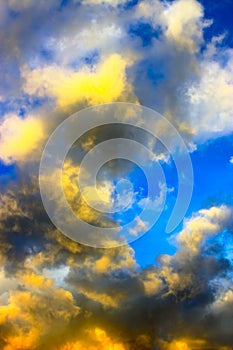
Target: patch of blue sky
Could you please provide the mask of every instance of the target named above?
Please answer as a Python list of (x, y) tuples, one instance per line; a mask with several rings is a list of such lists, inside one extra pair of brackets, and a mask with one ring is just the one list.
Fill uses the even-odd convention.
[(135, 257), (138, 264), (141, 268), (151, 265), (156, 263), (156, 260), (159, 255), (164, 254), (173, 255), (176, 251), (176, 247), (172, 245), (169, 241), (170, 235), (166, 234), (165, 230), (167, 223), (168, 218), (168, 214), (165, 210), (161, 215), (153, 228), (149, 230), (146, 234), (134, 241), (131, 245), (135, 252)]
[(157, 85), (159, 81), (163, 80), (165, 78), (166, 70), (166, 66), (161, 63), (159, 70), (155, 68), (152, 62), (148, 62), (147, 71), (147, 75), (149, 79), (152, 83), (153, 85)]
[[(176, 247), (170, 242), (171, 235), (166, 233), (166, 227), (176, 200), (176, 197), (173, 192), (168, 192), (166, 198), (165, 206), (160, 215), (154, 226), (144, 235), (134, 242), (132, 244), (133, 249), (135, 250), (135, 254), (137, 262), (141, 267), (144, 267), (155, 263), (158, 255), (165, 254), (173, 255), (176, 251)], [(182, 222), (175, 230), (179, 232), (182, 227)], [(151, 217), (152, 221), (155, 214), (152, 210), (150, 213)]]
[(222, 43), (223, 46), (233, 47), (233, 35), (232, 37), (233, 29), (233, 23), (232, 18), (233, 8), (233, 4), (232, 0), (213, 1), (211, 0), (201, 0), (200, 2), (204, 7), (204, 14), (206, 19), (213, 19), (212, 25), (206, 28), (204, 32), (204, 37), (206, 42), (209, 42), (213, 36), (217, 36), (225, 33), (226, 35)]
[[(163, 112), (163, 107), (164, 101), (161, 97), (161, 95), (155, 92), (155, 87), (159, 86), (169, 75), (169, 71), (168, 67), (163, 59), (153, 57), (149, 59), (149, 58), (143, 60), (138, 63), (137, 62), (133, 68), (134, 80), (134, 90), (141, 104), (146, 106), (152, 108), (161, 113)], [(130, 74), (130, 68), (129, 70), (129, 76)]]
[(70, 66), (72, 69), (77, 70), (82, 69), (83, 66), (88, 66), (91, 68), (92, 68), (99, 62), (100, 56), (98, 49), (94, 49), (89, 52), (84, 56), (83, 57), (79, 57), (76, 59), (70, 62), (68, 66)]
[(90, 51), (89, 54), (82, 58), (82, 61), (86, 64), (92, 66), (98, 63), (99, 59), (100, 59), (99, 52), (96, 48), (95, 50)]
[(77, 7), (81, 5), (82, 5), (83, 1), (84, 0), (60, 0), (60, 1), (59, 5), (58, 10), (62, 11), (63, 10), (67, 7), (69, 9), (73, 7)]
[(0, 101), (0, 119), (4, 118), (4, 115), (8, 114), (13, 113), (22, 117), (23, 118), (27, 116), (31, 111), (35, 111), (36, 109), (41, 107), (45, 104), (50, 100), (48, 97), (39, 97), (35, 95), (33, 96), (25, 94), (22, 98), (18, 98), (13, 100), (12, 99), (8, 99), (3, 101)]
[(24, 99), (23, 100), (24, 104), (24, 108), (22, 105), (22, 114), (26, 115), (26, 112), (30, 112), (32, 110), (36, 110), (36, 109), (41, 107), (45, 104), (47, 103), (51, 100), (49, 97), (43, 96), (45, 97), (41, 97), (34, 95), (35, 96), (24, 95)]
[(8, 100), (0, 101), (0, 120), (3, 119), (6, 114), (14, 113), (23, 117), (25, 114), (27, 109), (25, 103), (20, 99), (10, 100), (12, 99), (6, 99)]
[(127, 10), (129, 10), (136, 6), (140, 1), (141, 0), (129, 0), (123, 3), (118, 4), (118, 8), (123, 12)]
[(34, 234), (31, 234), (25, 235), (25, 231), (27, 228), (27, 232), (31, 232), (32, 229), (30, 225), (30, 219), (25, 217), (23, 218), (24, 224), (24, 231), (14, 231), (13, 230), (9, 233), (8, 238), (9, 243), (12, 244), (15, 249), (15, 250), (14, 254), (19, 257), (21, 255), (33, 255), (37, 254), (44, 249), (45, 244), (43, 240), (43, 236), (38, 233), (40, 232), (34, 232)]
[(54, 54), (53, 50), (50, 50), (46, 48), (42, 48), (39, 53), (40, 59), (40, 63), (44, 62), (48, 64), (54, 62)]
[[(132, 184), (132, 193), (133, 191), (132, 202), (129, 207), (126, 206), (125, 210), (117, 212), (113, 215), (113, 219), (120, 223), (122, 226), (135, 219), (135, 217), (141, 213), (142, 209), (138, 204), (143, 198), (147, 198), (148, 194), (148, 186), (146, 177), (141, 168), (135, 165), (134, 169), (123, 178), (128, 181)], [(120, 196), (127, 197), (127, 193), (121, 192), (123, 193), (118, 193), (117, 188), (117, 182), (122, 179), (117, 179), (113, 182), (115, 189), (113, 195), (113, 199), (116, 199), (118, 195)], [(124, 201), (121, 203), (123, 204), (126, 202)]]
[(158, 25), (158, 28), (154, 29), (150, 24), (146, 22), (138, 21), (138, 22), (131, 24), (128, 31), (131, 37), (136, 38), (134, 37), (138, 37), (141, 40), (142, 44), (142, 46), (146, 46), (151, 45), (153, 38), (154, 38), (158, 39), (162, 34), (162, 30)]
[(15, 20), (19, 18), (20, 17), (20, 13), (19, 9), (18, 11), (14, 9), (10, 8), (8, 8), (8, 15), (10, 19)]
[(17, 180), (17, 168), (16, 164), (10, 164), (8, 165), (4, 164), (0, 159), (0, 185), (3, 187), (5, 187), (9, 182)]
[(63, 9), (61, 8), (65, 7), (70, 4), (70, 0), (61, 0), (60, 3), (60, 9)]
[(233, 165), (230, 161), (233, 154), (233, 134), (222, 137), (210, 141), (203, 145), (198, 146), (197, 150), (191, 154), (194, 173), (194, 188), (189, 214), (194, 211), (204, 208), (208, 208), (212, 206), (224, 204), (229, 205), (233, 205)]

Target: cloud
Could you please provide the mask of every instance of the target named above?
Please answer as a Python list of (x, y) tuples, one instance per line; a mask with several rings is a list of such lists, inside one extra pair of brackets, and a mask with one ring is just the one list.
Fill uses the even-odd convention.
[[(220, 323), (231, 315), (229, 304), (231, 297), (226, 294), (232, 284), (229, 274), (232, 268), (230, 260), (222, 255), (224, 251), (218, 244), (228, 245), (226, 233), (232, 226), (232, 209), (224, 206), (201, 210), (185, 221), (183, 229), (176, 235), (177, 253), (173, 256), (162, 255), (158, 259), (158, 263), (143, 269), (139, 269), (136, 262), (133, 249), (127, 245), (112, 249), (95, 249), (79, 245), (58, 232), (49, 222), (40, 202), (35, 203), (36, 187), (29, 184), (20, 191), (5, 194), (4, 201), (5, 205), (1, 217), (1, 236), (2, 252), (8, 259), (3, 261), (7, 275), (6, 287), (11, 283), (11, 291), (8, 296), (4, 287), (2, 291), (5, 305), (1, 308), (1, 326), (4, 331), (0, 335), (2, 349), (28, 350), (33, 348), (50, 350), (57, 349), (91, 347), (98, 349), (100, 341), (106, 346), (116, 346), (124, 348), (150, 349), (156, 346), (160, 349), (207, 347), (219, 348), (224, 345), (228, 350), (232, 341), (229, 329), (222, 329)], [(212, 319), (216, 320), (209, 327), (206, 322)], [(218, 249), (221, 254), (211, 253), (214, 249)], [(205, 334), (200, 337), (202, 328), (206, 328)], [(30, 225), (33, 230), (33, 234), (26, 228)], [(218, 279), (225, 282), (217, 284)], [(43, 249), (39, 246), (43, 241)]]
[(185, 222), (185, 226), (182, 232), (179, 234), (178, 241), (184, 251), (188, 251), (189, 254), (194, 254), (198, 253), (200, 248), (200, 244), (208, 237), (210, 237), (221, 231), (231, 219), (232, 214), (232, 210), (224, 206), (219, 207), (213, 207), (207, 210), (205, 209), (199, 211), (197, 216)]
[[(200, 3), (194, 0), (186, 1), (179, 0), (164, 4), (158, 1), (154, 2), (139, 3), (136, 8), (134, 21), (150, 23), (154, 30), (159, 33), (151, 40), (151, 44), (143, 48), (143, 57), (133, 65), (134, 83), (134, 90), (141, 104), (152, 107), (168, 118), (190, 145), (194, 143), (203, 143), (208, 139), (215, 138), (232, 132), (232, 126), (230, 122), (232, 118), (231, 100), (233, 95), (232, 86), (232, 50), (222, 44), (223, 36), (213, 37), (210, 43), (205, 43), (203, 37), (206, 26), (212, 24), (204, 19), (204, 8)], [(135, 38), (134, 46), (140, 51), (141, 46)]]
[[(22, 349), (31, 349), (37, 347), (42, 348), (44, 344), (40, 344), (40, 339), (49, 336), (54, 332), (53, 327), (57, 328), (54, 333), (57, 333), (59, 327), (61, 331), (64, 326), (68, 326), (70, 319), (78, 315), (79, 309), (74, 303), (72, 295), (67, 291), (53, 287), (52, 282), (47, 280), (42, 276), (35, 275), (31, 273), (30, 276), (23, 276), (22, 281), (20, 278), (19, 283), (21, 282), (21, 289), (10, 292), (8, 304), (0, 307), (0, 325), (5, 324), (8, 329), (6, 334), (0, 337), (2, 344), (2, 349), (6, 350), (11, 349), (17, 350)], [(59, 300), (59, 307), (57, 307), (57, 300)], [(56, 319), (56, 325), (53, 323)], [(13, 325), (10, 327), (6, 325)]]
[(185, 47), (192, 52), (198, 51), (199, 46), (203, 39), (202, 36), (202, 30), (204, 25), (203, 18), (203, 9), (202, 5), (198, 2), (194, 0), (179, 0), (172, 3), (165, 9), (164, 14), (165, 21), (167, 29), (166, 28), (165, 34), (168, 40), (177, 44), (181, 47)]
[(167, 193), (170, 193), (174, 191), (174, 189), (172, 188), (167, 188), (166, 184), (164, 183), (159, 183), (158, 185), (159, 191), (158, 195), (153, 198), (149, 198), (149, 197), (141, 199), (138, 204), (139, 206), (143, 208), (145, 207), (149, 210), (153, 212), (161, 212), (162, 208), (163, 208)]
[(136, 237), (141, 234), (143, 233), (141, 232), (146, 232), (149, 228), (149, 227), (148, 223), (141, 220), (140, 217), (136, 217), (136, 222), (135, 226), (129, 229), (129, 234)]
[[(198, 80), (190, 84), (185, 94), (189, 104), (188, 108), (190, 111), (190, 123), (196, 135), (196, 139), (207, 138), (213, 136), (225, 135), (233, 131), (233, 127), (231, 121), (233, 117), (232, 110), (233, 83), (232, 74), (232, 65), (230, 60), (223, 68), (220, 63), (207, 60), (200, 65), (200, 71)], [(212, 125), (210, 126), (210, 121)]]
[(204, 20), (204, 12), (203, 7), (197, 0), (176, 0), (178, 1), (168, 2), (154, 1), (140, 2), (137, 6), (135, 17), (150, 23), (154, 29), (162, 29), (164, 37), (161, 39), (173, 48), (178, 47), (181, 51), (186, 50), (191, 53), (194, 53), (198, 51), (200, 46), (203, 42), (203, 29), (211, 24), (211, 21)]
[(11, 277), (6, 277), (3, 269), (1, 269), (0, 272), (0, 304), (3, 305), (7, 305), (9, 296), (9, 291), (16, 289), (18, 286), (18, 282), (17, 278)]
[(1, 150), (0, 157), (6, 164), (9, 164), (15, 162), (27, 161), (33, 158), (38, 146), (43, 138), (43, 128), (42, 124), (40, 120), (32, 116), (23, 119), (16, 115), (6, 115), (0, 125), (0, 146)]
[[(19, 2), (16, 0), (8, 0), (7, 2), (9, 7), (13, 10), (18, 11), (20, 10), (24, 10), (30, 8), (34, 6), (34, 2), (31, 0), (23, 0), (20, 2)], [(53, 3), (52, 1), (50, 4), (43, 2), (42, 3), (38, 5), (42, 8), (48, 9)]]
[[(183, 228), (172, 238), (177, 250), (173, 256), (164, 255), (158, 256), (155, 264), (142, 268), (137, 265), (137, 255), (130, 245), (108, 249), (95, 249), (81, 245), (67, 238), (52, 225), (44, 209), (39, 195), (38, 180), (38, 161), (42, 143), (50, 132), (71, 113), (92, 104), (119, 101), (136, 102), (153, 108), (164, 114), (177, 128), (189, 144), (198, 143), (232, 132), (232, 50), (224, 47), (219, 36), (207, 44), (203, 38), (205, 27), (211, 23), (203, 19), (204, 9), (199, 2), (192, 0), (176, 0), (172, 2), (150, 1), (127, 4), (123, 1), (103, 1), (93, 0), (65, 2), (61, 5), (57, 1), (43, 2), (9, 0), (6, 4), (1, 3), (1, 72), (0, 105), (2, 117), (0, 124), (0, 158), (5, 164), (18, 163), (17, 180), (9, 184), (1, 193), (0, 222), (0, 348), (4, 350), (69, 350), (73, 349), (164, 350), (215, 349), (228, 350), (232, 349), (232, 260), (228, 250), (232, 248), (232, 208), (223, 205), (201, 210), (184, 220)], [(76, 214), (93, 223), (106, 223), (101, 214), (93, 211), (82, 201), (76, 184), (79, 162), (75, 165), (71, 161), (64, 164), (62, 181), (66, 196)], [(113, 131), (105, 128), (92, 134), (79, 145), (77, 158), (102, 140), (119, 135), (120, 131), (115, 127)], [(164, 198), (165, 189), (161, 187), (157, 198), (148, 200), (151, 210), (158, 210)], [(132, 27), (138, 27), (146, 23), (153, 34), (145, 45), (142, 30), (132, 32)], [(107, 200), (111, 199), (111, 187), (109, 183), (102, 194)], [(137, 225), (130, 231), (135, 235), (144, 227), (139, 219)], [(167, 156), (162, 149), (155, 160), (166, 160)], [(53, 197), (57, 195), (51, 185), (47, 192)], [(133, 114), (121, 118), (122, 121), (133, 120)], [(138, 140), (148, 141), (145, 135), (139, 134)], [(127, 136), (132, 132), (129, 128), (121, 133)], [(97, 199), (91, 196), (91, 189), (87, 189), (92, 201)], [(53, 181), (57, 181), (58, 174), (54, 173)]]
[[(2, 85), (1, 98), (10, 108), (19, 109), (22, 104), (28, 105), (28, 93), (31, 101), (40, 97), (47, 109), (46, 113), (59, 113), (58, 109), (72, 112), (89, 104), (103, 103), (120, 100), (135, 102), (154, 108), (171, 120), (191, 146), (195, 142), (203, 142), (207, 139), (228, 133), (231, 114), (230, 102), (232, 93), (231, 68), (232, 55), (229, 49), (220, 46), (220, 39), (213, 38), (211, 44), (205, 45), (203, 37), (205, 27), (210, 24), (203, 18), (204, 8), (200, 3), (194, 0), (179, 0), (168, 3), (157, 1), (140, 2), (124, 10), (121, 6), (108, 6), (106, 2), (95, 3), (95, 12), (90, 17), (89, 6), (83, 4), (79, 7), (76, 1), (60, 8), (54, 1), (49, 4), (42, 3), (35, 9), (32, 1), (22, 1), (21, 6), (13, 0), (7, 6), (16, 11), (20, 11), (20, 19), (13, 21), (7, 10), (6, 24), (11, 28), (8, 34), (3, 36)], [(152, 38), (149, 46), (143, 47), (139, 34), (133, 36), (130, 30), (132, 25), (139, 26), (146, 21), (158, 35)], [(220, 83), (216, 90), (217, 103), (215, 103), (212, 85), (217, 76)], [(49, 21), (49, 11), (54, 12), (53, 21)], [(54, 121), (54, 127), (61, 120), (57, 117)], [(101, 12), (105, 5), (106, 16)], [(51, 104), (51, 98), (57, 105)], [(222, 64), (224, 56), (226, 64)], [(6, 57), (12, 57), (11, 61)], [(8, 96), (12, 97), (10, 102)]]
[[(95, 328), (93, 329), (88, 329), (86, 332), (86, 339), (88, 339), (88, 341), (76, 341), (72, 343), (68, 343), (61, 347), (59, 350), (81, 350), (85, 347), (86, 350), (97, 350), (101, 348), (101, 349), (106, 350), (110, 349), (119, 350), (126, 350), (126, 349), (123, 344), (120, 343), (110, 338), (103, 329), (99, 328)], [(89, 344), (86, 343), (91, 343)]]
[(104, 60), (100, 66), (93, 72), (87, 69), (80, 72), (76, 72), (72, 70), (62, 69), (59, 67), (53, 66), (42, 68), (37, 68), (31, 71), (23, 69), (22, 73), (25, 80), (24, 91), (30, 94), (36, 94), (40, 96), (48, 95), (56, 99), (59, 106), (63, 108), (83, 100), (92, 105), (96, 104), (112, 102), (117, 100), (120, 96), (130, 88), (126, 79), (125, 70), (128, 64), (127, 61), (117, 54), (114, 54)]
[(85, 5), (103, 5), (101, 6), (105, 5), (116, 6), (120, 4), (123, 4), (127, 2), (126, 0), (84, 0), (83, 3)]

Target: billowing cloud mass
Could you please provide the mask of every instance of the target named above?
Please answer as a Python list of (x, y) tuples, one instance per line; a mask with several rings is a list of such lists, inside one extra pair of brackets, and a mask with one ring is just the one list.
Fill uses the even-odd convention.
[[(226, 43), (227, 33), (207, 32), (214, 24), (214, 19), (206, 18), (204, 5), (196, 0), (147, 0), (143, 1), (109, 0), (56, 1), (0, 0), (0, 81), (0, 226), (0, 350), (231, 350), (233, 342), (232, 326), (233, 310), (233, 250), (232, 151), (217, 143), (212, 154), (216, 168), (212, 168), (210, 157), (204, 151), (217, 142), (232, 137), (233, 129), (233, 49)], [(153, 139), (139, 130), (137, 135), (142, 143), (155, 149), (153, 163), (160, 162), (167, 172), (168, 187), (159, 182), (157, 198), (146, 198), (139, 171), (128, 165), (127, 172), (138, 181), (137, 192), (133, 198), (139, 198), (139, 209), (147, 202), (152, 213), (157, 211), (167, 196), (171, 202), (166, 204), (161, 220), (162, 224), (149, 232), (147, 241), (138, 240), (137, 244), (126, 244), (116, 248), (95, 248), (79, 244), (69, 239), (52, 224), (43, 206), (39, 189), (39, 166), (43, 148), (51, 133), (71, 114), (87, 107), (112, 102), (128, 102), (152, 108), (164, 115), (177, 129), (190, 150), (194, 168), (194, 198), (187, 214), (177, 230), (166, 236), (163, 224), (178, 192), (172, 181), (178, 177), (171, 158)], [(91, 209), (76, 185), (82, 158), (98, 143), (116, 137), (134, 138), (129, 126), (123, 130), (115, 125), (92, 130), (74, 144), (63, 165), (62, 185), (67, 200), (80, 219), (98, 227), (112, 226), (116, 218)], [(96, 194), (91, 187), (85, 188), (84, 194), (89, 203), (95, 204), (102, 200), (111, 207), (115, 195), (116, 185), (109, 177), (116, 171), (112, 162), (104, 175), (104, 181)], [(147, 226), (147, 221), (143, 221), (135, 211), (136, 223), (129, 232), (135, 239)], [(51, 183), (57, 181), (58, 175), (55, 171), (49, 180), (48, 193), (52, 201), (57, 195)], [(121, 115), (121, 121), (133, 121), (134, 115)], [(167, 252), (163, 245), (165, 240), (172, 249)], [(148, 264), (149, 251), (153, 251), (153, 257)], [(224, 177), (219, 169), (224, 166)]]
[[(132, 349), (136, 348), (147, 349), (157, 348), (166, 349), (179, 348), (180, 344), (186, 349), (211, 347), (216, 348), (226, 347), (230, 349), (232, 341), (231, 322), (232, 295), (229, 290), (232, 276), (232, 261), (224, 255), (225, 244), (232, 239), (232, 209), (224, 206), (200, 210), (184, 223), (183, 229), (176, 235), (175, 240), (178, 250), (174, 256), (162, 255), (158, 258), (158, 263), (145, 269), (139, 269), (135, 258), (133, 249), (128, 246), (104, 250), (85, 247), (71, 241), (53, 228), (48, 222), (43, 208), (39, 202), (33, 209), (29, 201), (29, 187), (20, 193), (7, 193), (3, 199), (5, 204), (1, 221), (1, 249), (5, 270), (1, 272), (1, 279), (5, 285), (1, 289), (1, 345), (3, 349), (76, 349), (83, 348), (92, 349), (107, 348)], [(33, 215), (35, 219), (33, 227), (35, 231), (25, 230)], [(224, 328), (220, 327), (222, 322), (226, 322)], [(16, 242), (21, 239), (21, 244)]]

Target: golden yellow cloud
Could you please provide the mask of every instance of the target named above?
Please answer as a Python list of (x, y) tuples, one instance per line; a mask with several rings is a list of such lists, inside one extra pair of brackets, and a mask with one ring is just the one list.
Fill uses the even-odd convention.
[(85, 340), (77, 341), (72, 343), (68, 343), (61, 347), (59, 350), (99, 350), (126, 350), (126, 349), (122, 343), (115, 341), (108, 336), (105, 330), (104, 330), (100, 328), (95, 328), (87, 331), (87, 336)]
[[(79, 314), (79, 308), (75, 304), (72, 294), (68, 291), (61, 288), (56, 288), (51, 280), (47, 279), (43, 275), (38, 275), (32, 272), (27, 272), (26, 275), (19, 275), (18, 278), (22, 289), (11, 291), (10, 294), (8, 304), (0, 306), (0, 326), (11, 324), (10, 331), (4, 335), (4, 341), (6, 344), (2, 350), (31, 350), (37, 348), (40, 341), (43, 337), (47, 337), (51, 333), (58, 332), (52, 327), (58, 328), (62, 324), (63, 329), (68, 324), (69, 320)], [(59, 300), (59, 306), (57, 303)]]
[(6, 163), (10, 163), (16, 161), (23, 161), (32, 158), (32, 154), (37, 148), (39, 143), (43, 137), (43, 127), (41, 121), (34, 117), (30, 117), (23, 119), (16, 115), (6, 115), (3, 121), (0, 125), (0, 158)]
[(208, 348), (208, 345), (205, 340), (199, 339), (184, 338), (182, 339), (175, 339), (169, 343), (165, 342), (162, 345), (162, 349), (165, 350), (194, 350), (192, 349), (198, 350), (202, 350)]
[(48, 66), (44, 68), (37, 68), (31, 71), (24, 67), (22, 70), (22, 74), (25, 80), (24, 91), (29, 94), (36, 94), (39, 96), (49, 96), (56, 99), (58, 106), (64, 108), (81, 101), (86, 101), (87, 103), (92, 105), (112, 102), (117, 100), (122, 95), (125, 90), (130, 89), (126, 79), (126, 68), (130, 63), (129, 61), (124, 59), (118, 54), (113, 54), (107, 58), (93, 70), (86, 68), (79, 71), (75, 71), (71, 69), (58, 67), (59, 66)]
[[(62, 177), (62, 184), (65, 195), (68, 201), (76, 215), (84, 221), (93, 222), (93, 221), (97, 222), (102, 218), (102, 214), (92, 209), (88, 204), (92, 202), (96, 204), (96, 201), (100, 201), (100, 197), (96, 196), (96, 192), (91, 188), (86, 188), (81, 197), (81, 194), (78, 185), (78, 176), (80, 169), (78, 165), (73, 164), (73, 162), (68, 159), (64, 164), (63, 168)], [(56, 177), (56, 173), (54, 176)], [(103, 222), (104, 225), (104, 219)]]

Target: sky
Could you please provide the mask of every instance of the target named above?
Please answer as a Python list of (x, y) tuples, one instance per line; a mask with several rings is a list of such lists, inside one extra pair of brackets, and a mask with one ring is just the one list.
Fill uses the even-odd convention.
[[(49, 0), (0, 0), (0, 289), (0, 350), (232, 350), (233, 288), (233, 45), (232, 1), (162, 0)], [(67, 142), (79, 134), (63, 158), (59, 158)], [(180, 192), (181, 198), (179, 210), (175, 212), (172, 229), (168, 229)], [(73, 220), (63, 203), (68, 204), (80, 225), (72, 226)], [(97, 124), (102, 117), (112, 123)], [(102, 160), (98, 172), (93, 166)], [(73, 232), (66, 231), (67, 227), (75, 227)], [(83, 230), (80, 222), (88, 223)]]

